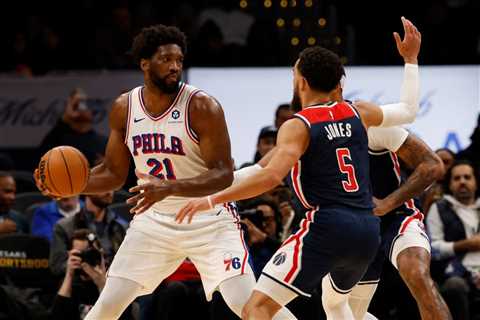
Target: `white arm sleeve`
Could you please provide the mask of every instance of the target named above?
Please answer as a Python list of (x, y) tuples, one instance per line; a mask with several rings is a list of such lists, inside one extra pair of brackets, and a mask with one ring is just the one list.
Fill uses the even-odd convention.
[(387, 127), (410, 123), (414, 121), (419, 108), (419, 84), (418, 65), (412, 64), (405, 64), (404, 71), (404, 77), (402, 85), (400, 101), (399, 103), (384, 105), (380, 106), (383, 112), (383, 120), (380, 126), (383, 127)]
[(401, 147), (407, 138), (409, 133), (404, 128), (398, 127), (379, 128), (381, 127), (369, 127), (367, 132), (368, 136), (368, 143), (369, 149), (374, 150), (382, 150), (386, 149), (390, 151), (395, 152)]
[(244, 181), (245, 180), (254, 175), (263, 168), (258, 164), (253, 164), (255, 165), (248, 166), (238, 170), (234, 171), (234, 179), (232, 183), (232, 186)]

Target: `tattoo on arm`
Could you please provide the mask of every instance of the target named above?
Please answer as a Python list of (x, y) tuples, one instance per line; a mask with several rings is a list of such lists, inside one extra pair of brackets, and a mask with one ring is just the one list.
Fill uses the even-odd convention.
[(435, 181), (438, 176), (442, 174), (443, 170), (443, 166), (440, 159), (436, 155), (424, 142), (412, 134), (409, 134), (403, 145), (398, 149), (397, 154), (399, 157), (413, 172), (400, 187), (384, 199), (390, 204), (391, 210), (399, 206), (406, 201), (421, 194), (425, 189)]

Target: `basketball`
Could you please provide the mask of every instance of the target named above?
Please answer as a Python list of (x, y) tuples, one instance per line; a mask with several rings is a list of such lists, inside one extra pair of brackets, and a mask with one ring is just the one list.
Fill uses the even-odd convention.
[(87, 183), (89, 175), (89, 165), (87, 160), (83, 154), (76, 148), (69, 146), (59, 146), (48, 151), (41, 159), (39, 165), (39, 173), (40, 179), (43, 185), (56, 196), (66, 197), (76, 195), (83, 191)]

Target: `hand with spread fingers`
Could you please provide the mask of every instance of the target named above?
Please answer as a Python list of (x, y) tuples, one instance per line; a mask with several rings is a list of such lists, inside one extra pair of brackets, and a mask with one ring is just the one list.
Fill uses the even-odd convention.
[(213, 204), (210, 196), (204, 197), (192, 200), (187, 203), (187, 205), (182, 208), (177, 214), (175, 218), (175, 221), (180, 224), (187, 218), (187, 223), (191, 223), (194, 215), (198, 212), (207, 210), (213, 208)]
[(421, 41), (421, 33), (417, 29), (415, 25), (409, 20), (404, 17), (401, 18), (404, 30), (404, 36), (403, 41), (400, 36), (397, 32), (393, 33), (397, 48), (398, 52), (403, 58), (405, 63), (418, 64), (418, 60), (417, 60), (420, 49)]
[(130, 188), (131, 193), (139, 193), (126, 200), (127, 204), (134, 205), (130, 212), (134, 214), (140, 214), (148, 210), (151, 206), (169, 196), (172, 194), (172, 187), (169, 181), (160, 179), (151, 175), (135, 170), (136, 176), (146, 183)]

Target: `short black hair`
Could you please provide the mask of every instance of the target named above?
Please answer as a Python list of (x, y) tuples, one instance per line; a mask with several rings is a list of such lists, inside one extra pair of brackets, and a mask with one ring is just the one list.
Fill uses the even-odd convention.
[(435, 152), (436, 153), (443, 151), (449, 153), (455, 160), (456, 156), (455, 151), (454, 153), (451, 149), (444, 147), (442, 148), (436, 149)]
[(280, 104), (277, 108), (275, 114), (275, 118), (278, 118), (280, 113), (280, 111), (285, 110), (290, 110), (291, 108), (290, 104), (284, 103), (286, 104)]
[(337, 54), (325, 48), (319, 46), (315, 46), (304, 49), (300, 54), (297, 67), (299, 71), (306, 80), (312, 89), (323, 92), (329, 92), (336, 87), (345, 73), (344, 68)]
[(459, 159), (461, 160), (456, 160), (448, 170), (445, 176), (445, 178), (443, 182), (444, 192), (447, 194), (452, 194), (451, 190), (450, 189), (450, 182), (452, 175), (453, 169), (458, 166), (463, 165), (467, 165), (471, 167), (473, 172), (474, 177), (477, 183), (477, 188), (476, 195), (477, 197), (480, 191), (478, 187), (479, 178), (479, 174), (478, 170), (472, 162), (468, 160), (464, 159)]
[(172, 26), (167, 26), (160, 24), (144, 28), (143, 28), (139, 34), (134, 38), (131, 53), (135, 62), (140, 65), (141, 59), (150, 59), (156, 52), (159, 46), (170, 44), (177, 44), (181, 49), (183, 54), (186, 54), (187, 43), (185, 34), (176, 27)]

